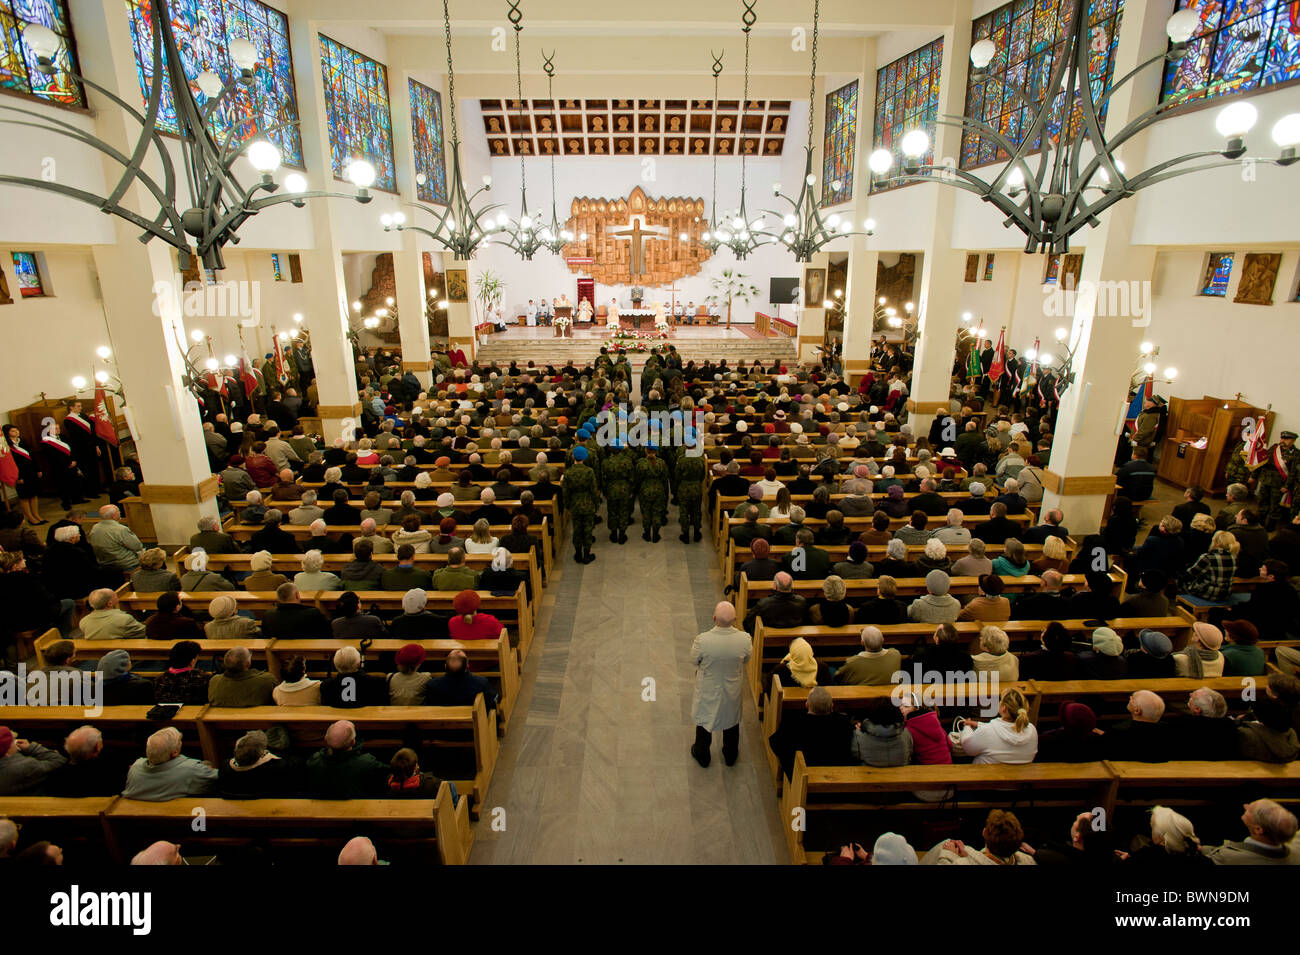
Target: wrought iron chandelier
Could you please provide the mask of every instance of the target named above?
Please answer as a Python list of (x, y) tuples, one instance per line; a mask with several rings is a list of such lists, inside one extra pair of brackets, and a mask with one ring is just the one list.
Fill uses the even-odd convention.
[[(1040, 103), (1027, 91), (998, 81), (1035, 114), (1018, 145), (980, 119), (943, 115), (937, 121), (997, 144), (1008, 159), (988, 181), (964, 169), (918, 162), (930, 145), (924, 130), (910, 130), (901, 142), (904, 158), (901, 175), (886, 177), (893, 161), (888, 151), (876, 150), (868, 161), (876, 176), (895, 180), (941, 182), (974, 193), (1006, 215), (1005, 226), (1015, 226), (1027, 236), (1025, 252), (1067, 253), (1071, 236), (1086, 226), (1097, 226), (1099, 213), (1144, 188), (1185, 174), (1235, 163), (1246, 153), (1244, 139), (1259, 115), (1252, 103), (1237, 101), (1224, 106), (1216, 115), (1215, 128), (1226, 141), (1222, 149), (1201, 150), (1161, 162), (1130, 176), (1114, 152), (1168, 115), (1170, 104), (1158, 104), (1130, 121), (1110, 139), (1103, 133), (1101, 113), (1115, 91), (1154, 64), (1181, 60), (1200, 20), (1191, 8), (1174, 13), (1165, 23), (1170, 49), (1144, 61), (1100, 95), (1094, 92), (1089, 68), (1090, 54), (1086, 0), (1075, 0), (1064, 48), (1046, 90), (1063, 91), (1065, 105), (1054, 133), (1051, 127), (1056, 95), (1044, 96)], [(1258, 160), (1284, 166), (1295, 163), (1300, 142), (1300, 112), (1281, 117), (1271, 132), (1281, 152), (1278, 158)], [(998, 47), (991, 39), (973, 43), (970, 53), (973, 81), (985, 80)], [(1077, 131), (1070, 130), (1073, 107), (1081, 111)], [(1036, 170), (1029, 162), (1041, 141)], [(1091, 145), (1092, 156), (1083, 156), (1084, 143)]]
[[(710, 54), (713, 58), (712, 72), (714, 84), (714, 96), (712, 102), (711, 130), (716, 129), (717, 121), (717, 108), (719, 88), (719, 77), (722, 70), (722, 60), (725, 53), (725, 49), (722, 54)], [(717, 154), (715, 148), (712, 159), (712, 174), (713, 178), (711, 204), (710, 222), (715, 228), (718, 222), (716, 202), (717, 192)], [(724, 243), (715, 231), (704, 230), (699, 241), (712, 255)]]
[(486, 205), (475, 211), (473, 202), (491, 187), (491, 175), (482, 176), (482, 186), (470, 195), (462, 178), (460, 162), (460, 143), (457, 124), (450, 22), (447, 0), (443, 0), (444, 22), (448, 72), (448, 113), (451, 123), (452, 166), (449, 181), (447, 202), (441, 213), (421, 203), (410, 203), (413, 207), (426, 213), (435, 220), (433, 229), (409, 224), (401, 211), (380, 216), (385, 231), (413, 230), (434, 240), (457, 260), (467, 260), (473, 257), (480, 245), (486, 241), (489, 233), (500, 228), (489, 215), (501, 205)]
[[(502, 237), (500, 242), (516, 253), (522, 260), (529, 261), (544, 244), (539, 224), (541, 217), (541, 208), (536, 209), (531, 216), (527, 207), (525, 158), (521, 149), (520, 154), (520, 214), (516, 220), (512, 220), (503, 212), (497, 216), (496, 225)], [(522, 122), (523, 110), (520, 34), (522, 30), (522, 14), (519, 9), (519, 0), (508, 0), (508, 17), (515, 31), (515, 48), (517, 88), (516, 107)]]
[(749, 100), (750, 33), (756, 21), (754, 10), (757, 0), (741, 0), (745, 7), (742, 17), (742, 31), (745, 37), (745, 51), (742, 108), (742, 121), (740, 125), (741, 161), (741, 186), (739, 206), (731, 212), (727, 225), (720, 230), (715, 223), (714, 233), (731, 251), (737, 260), (743, 260), (755, 249), (762, 245), (769, 244), (775, 239), (762, 232), (765, 222), (761, 215), (751, 222), (746, 207), (746, 175), (747, 157), (744, 147), (745, 120), (747, 116)]
[(775, 212), (768, 212), (784, 225), (780, 233), (763, 232), (765, 236), (788, 247), (798, 262), (809, 262), (812, 256), (833, 240), (856, 235), (870, 236), (874, 233), (875, 221), (867, 218), (862, 232), (854, 232), (852, 220), (836, 214), (824, 217), (814, 193), (814, 187), (817, 180), (812, 168), (815, 107), (817, 58), (819, 35), (820, 0), (814, 0), (814, 16), (811, 58), (808, 130), (806, 149), (805, 175), (797, 198), (792, 198), (782, 192), (780, 183), (772, 183), (773, 194), (791, 205), (791, 211), (782, 216)]
[[(0, 103), (0, 109), (31, 118), (0, 121), (70, 138), (101, 152), (123, 166), (120, 178), (107, 196), (41, 178), (0, 175), (0, 182), (46, 191), (85, 202), (142, 229), (141, 242), (158, 238), (178, 250), (181, 271), (191, 270), (196, 257), (205, 269), (225, 269), (223, 248), (239, 241), (238, 231), (244, 222), (264, 209), (287, 202), (301, 208), (309, 198), (338, 197), (365, 203), (372, 200), (368, 190), (375, 180), (375, 168), (365, 160), (353, 159), (345, 173), (357, 190), (354, 195), (308, 190), (306, 177), (293, 171), (284, 178), (285, 193), (273, 195), (280, 187), (273, 177), (281, 162), (280, 150), (265, 136), (294, 124), (281, 124), (260, 130), (259, 138), (240, 142), (234, 129), (220, 142), (209, 127), (209, 119), (236, 90), (253, 86), (258, 51), (246, 38), (233, 41), (228, 52), (238, 74), (226, 80), (209, 70), (195, 80), (207, 99), (202, 109), (197, 104), (172, 30), (169, 0), (156, 0), (148, 6), (153, 39), (154, 79), (143, 114), (106, 88), (69, 68), (72, 78), (108, 99), (140, 125), (140, 132), (130, 152), (122, 151), (74, 125), (7, 102)], [(158, 126), (164, 74), (171, 85), (184, 164), (180, 177)], [(43, 71), (53, 71), (60, 41), (53, 31), (41, 24), (28, 24), (22, 31), (22, 41)], [(132, 185), (139, 185), (158, 206), (156, 214), (130, 209), (122, 202)], [(246, 186), (236, 178), (232, 166), (243, 155), (260, 175), (259, 182)], [(158, 178), (143, 171), (146, 161), (156, 162), (162, 173)], [(182, 180), (186, 195), (179, 195)]]
[[(542, 244), (553, 254), (559, 254), (566, 245), (574, 240), (574, 233), (558, 220), (556, 208), (555, 167), (555, 155), (553, 151), (550, 157), (550, 168), (552, 199), (552, 216), (549, 224), (541, 227)], [(553, 64), (554, 52), (548, 57), (543, 50), (544, 68), (547, 77), (548, 100), (554, 103), (553, 90), (554, 68)]]

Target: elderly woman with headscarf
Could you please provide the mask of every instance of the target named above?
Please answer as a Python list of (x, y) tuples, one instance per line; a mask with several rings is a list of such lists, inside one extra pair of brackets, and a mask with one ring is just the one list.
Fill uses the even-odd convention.
[(185, 592), (193, 593), (198, 592), (231, 591), (236, 589), (234, 584), (219, 574), (208, 571), (208, 557), (205, 551), (197, 549), (185, 559), (186, 572), (180, 579), (180, 589)]
[(463, 590), (457, 594), (453, 600), (454, 615), (448, 623), (449, 632), (452, 639), (463, 640), (492, 639), (499, 637), (504, 626), (494, 615), (478, 611), (482, 600), (476, 590)]
[(837, 627), (846, 626), (853, 621), (853, 609), (846, 599), (846, 584), (840, 576), (830, 575), (822, 581), (823, 596), (809, 604), (809, 618), (814, 625)]
[(437, 489), (433, 487), (433, 481), (429, 472), (425, 471), (421, 471), (414, 477), (414, 493), (417, 500), (433, 500), (439, 497), (439, 493)]
[(1185, 649), (1173, 655), (1177, 676), (1199, 679), (1206, 678), (1217, 678), (1223, 675), (1224, 659), (1220, 649), (1223, 643), (1223, 636), (1220, 629), (1206, 622), (1195, 622)]
[(531, 582), (525, 573), (515, 570), (512, 552), (499, 545), (493, 552), (490, 567), (481, 572), (478, 583), (479, 589), (494, 593), (515, 593), (520, 583), (524, 583), (528, 599), (532, 597)]
[(891, 518), (901, 518), (910, 516), (910, 508), (905, 498), (905, 491), (901, 484), (894, 483), (884, 489), (886, 496), (883, 501), (878, 502), (878, 510), (883, 512)]
[(830, 686), (832, 673), (825, 663), (816, 659), (811, 644), (805, 639), (801, 637), (794, 639), (790, 644), (788, 653), (782, 660), (775, 672), (783, 686), (798, 686), (808, 688), (820, 685)]
[(412, 588), (403, 595), (402, 602), (403, 613), (389, 623), (389, 633), (393, 638), (410, 640), (431, 639), (442, 639), (448, 637), (448, 627), (446, 618), (428, 611), (427, 606), (428, 594), (423, 588)]
[(214, 598), (209, 604), (208, 612), (211, 619), (204, 627), (205, 636), (209, 639), (237, 639), (260, 634), (260, 624), (258, 620), (238, 615), (238, 603), (233, 595), (223, 594)]
[(261, 550), (251, 555), (250, 562), (251, 573), (241, 581), (243, 589), (249, 592), (273, 592), (281, 585), (289, 581), (289, 577), (272, 572), (273, 562), (273, 556), (269, 551)]

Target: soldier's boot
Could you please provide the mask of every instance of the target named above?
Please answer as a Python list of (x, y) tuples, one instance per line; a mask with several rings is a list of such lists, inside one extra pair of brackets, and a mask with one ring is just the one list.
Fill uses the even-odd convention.
[(686, 527), (684, 528), (682, 533), (679, 535), (679, 539), (682, 543), (686, 544), (690, 542)]
[(618, 541), (619, 533), (616, 529), (611, 529), (609, 536), (609, 541), (617, 543)]
[(626, 544), (628, 539), (626, 532), (626, 527), (620, 531), (618, 543), (621, 544)]
[(660, 542), (661, 538), (660, 534), (660, 530), (658, 526), (656, 526), (652, 533), (651, 541), (655, 543)]
[(576, 563), (583, 563), (583, 550), (581, 546), (575, 543), (574, 548), (574, 559)]
[(695, 542), (700, 542), (702, 539), (702, 533), (701, 526), (697, 524), (694, 527), (694, 533), (693, 538)]
[(642, 539), (648, 542), (651, 540), (651, 533), (650, 528), (647, 523), (642, 535)]

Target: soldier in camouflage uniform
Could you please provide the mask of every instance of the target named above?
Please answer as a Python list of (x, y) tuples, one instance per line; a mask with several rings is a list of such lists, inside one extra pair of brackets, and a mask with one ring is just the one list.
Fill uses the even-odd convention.
[[(683, 446), (676, 449), (676, 465), (674, 473), (675, 494), (679, 504), (679, 521), (682, 531), (678, 539), (689, 544), (692, 527), (695, 542), (702, 539), (702, 526), (701, 504), (707, 469), (703, 453), (691, 453), (702, 449)], [(695, 440), (694, 428), (686, 431), (687, 444), (693, 444)]]
[[(598, 489), (602, 483), (601, 473), (602, 463), (598, 449), (592, 437), (593, 429), (584, 422), (575, 434), (574, 443), (566, 454), (566, 469), (571, 466), (576, 459), (575, 454), (580, 446), (586, 453), (585, 461), (588, 467), (594, 472)], [(593, 514), (593, 524), (600, 524), (602, 520), (598, 514)], [(599, 499), (597, 499), (597, 509), (599, 505)]]
[[(1270, 448), (1263, 464), (1253, 473), (1257, 480), (1257, 491), (1260, 518), (1266, 529), (1271, 530), (1279, 523), (1288, 519), (1297, 489), (1297, 473), (1300, 468), (1300, 451), (1295, 445), (1297, 434), (1291, 431), (1283, 431), (1280, 436), (1280, 443)], [(1280, 457), (1286, 473), (1280, 472), (1275, 460)]]
[(588, 564), (596, 559), (591, 550), (594, 539), (593, 529), (595, 512), (599, 504), (600, 492), (595, 473), (586, 463), (589, 455), (585, 447), (579, 446), (574, 448), (572, 465), (566, 468), (562, 485), (573, 528), (574, 558), (577, 563)]
[(636, 460), (630, 449), (616, 443), (611, 448), (611, 453), (603, 463), (601, 475), (603, 488), (607, 503), (611, 542), (622, 544), (627, 542), (626, 528), (630, 522), (633, 507), (636, 472)]
[(646, 450), (646, 457), (636, 465), (636, 489), (644, 526), (643, 539), (652, 542), (660, 542), (660, 528), (666, 523), (669, 492), (669, 478), (667, 466), (658, 455), (657, 447), (652, 444)]
[(1225, 479), (1228, 484), (1238, 483), (1248, 487), (1253, 474), (1246, 464), (1244, 456), (1245, 446), (1245, 440), (1238, 442), (1229, 455), (1225, 470)]

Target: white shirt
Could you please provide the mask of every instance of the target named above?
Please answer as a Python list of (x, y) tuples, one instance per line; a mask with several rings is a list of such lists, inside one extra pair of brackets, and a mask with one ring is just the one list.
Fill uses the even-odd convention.
[(529, 304), (526, 310), (527, 324), (531, 326), (536, 324), (537, 314), (537, 307), (533, 304)]
[(960, 748), (967, 754), (974, 757), (974, 763), (1026, 764), (1032, 762), (1037, 751), (1038, 739), (1036, 728), (1031, 722), (1022, 733), (1017, 733), (1012, 723), (998, 717), (989, 722), (981, 723), (978, 728), (963, 737)]

